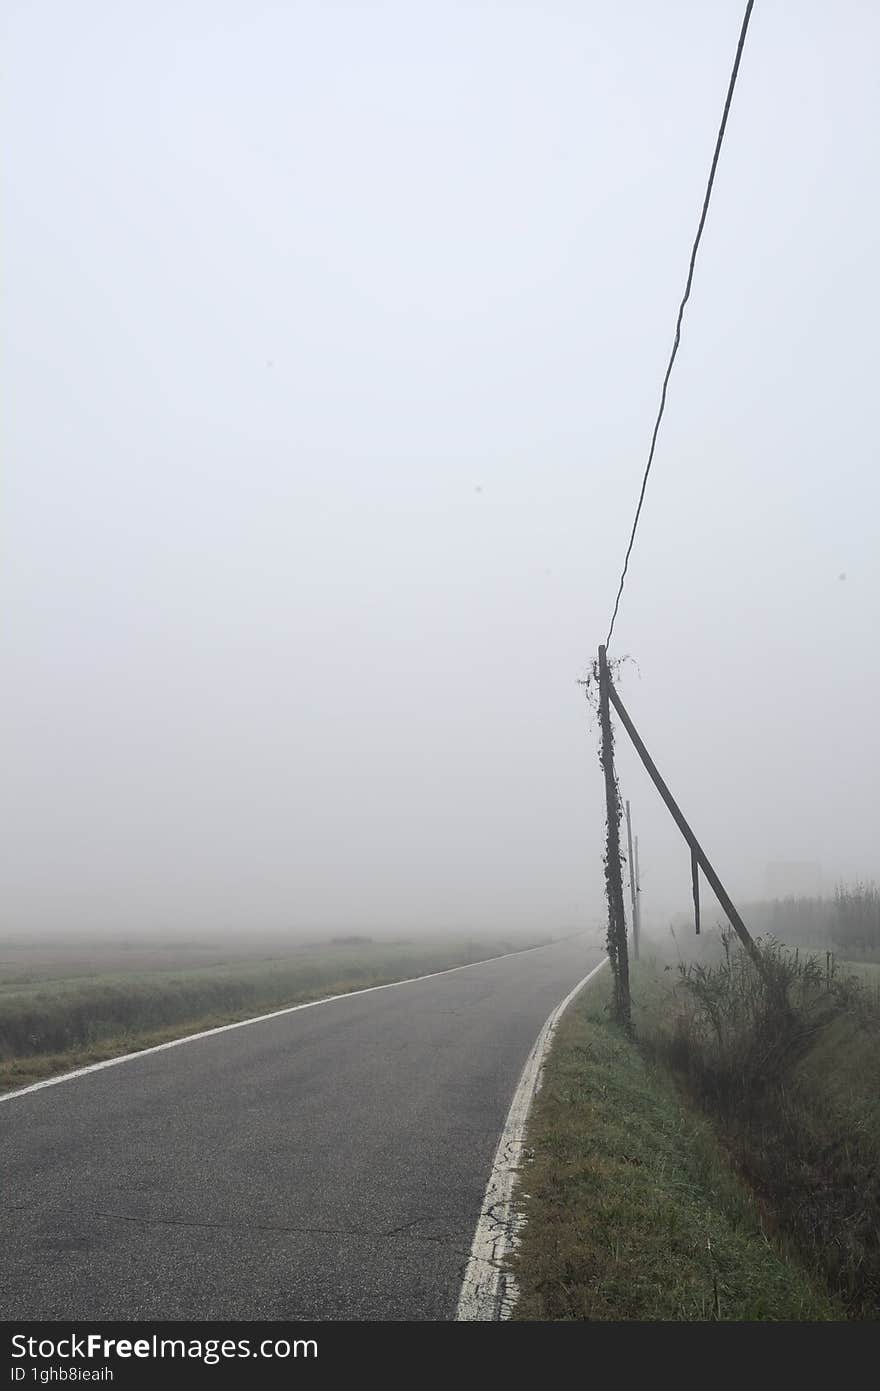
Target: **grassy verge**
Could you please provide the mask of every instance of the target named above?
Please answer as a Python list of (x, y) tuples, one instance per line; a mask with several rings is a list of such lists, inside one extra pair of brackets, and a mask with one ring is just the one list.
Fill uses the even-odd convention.
[(712, 1124), (682, 1094), (664, 1066), (652, 1062), (609, 1021), (606, 1008), (610, 979), (604, 971), (566, 1014), (559, 1029), (530, 1122), (531, 1159), (523, 1172), (518, 1199), (527, 1220), (512, 1264), (520, 1293), (515, 1315), (518, 1319), (673, 1320), (826, 1320), (843, 1317), (841, 1306), (768, 1232), (758, 1203), (738, 1176)]
[(45, 954), (33, 963), (16, 959), (14, 967), (0, 968), (0, 1092), (64, 1071), (271, 1010), (470, 963), (538, 944), (533, 939), (483, 938), (440, 939), (390, 942), (352, 939), (314, 944), (261, 959), (239, 957), (196, 968), (174, 969), (172, 955), (161, 969), (119, 970), (97, 971), (88, 952), (62, 962)]
[(728, 942), (715, 964), (685, 964), (662, 980), (659, 970), (647, 968), (637, 979), (635, 1021), (643, 1049), (665, 1066), (707, 1115), (779, 1233), (784, 1235), (816, 1280), (821, 1280), (851, 1318), (876, 1318), (880, 1309), (880, 1094), (875, 1083), (880, 1069), (880, 1014), (874, 972), (866, 967), (850, 973), (842, 962), (828, 972), (825, 959), (800, 955), (772, 942), (762, 944), (763, 973)]

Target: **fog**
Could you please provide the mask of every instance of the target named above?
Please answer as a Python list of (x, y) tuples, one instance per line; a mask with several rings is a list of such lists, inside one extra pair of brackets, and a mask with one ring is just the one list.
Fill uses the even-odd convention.
[[(741, 2), (479, 4), (210, 0), (132, 5), (12, 0), (5, 8), (3, 669), (2, 928), (27, 932), (510, 927), (558, 931), (601, 920), (604, 803), (595, 724), (579, 684), (607, 631), (739, 27)], [(876, 875), (880, 573), (876, 408), (878, 8), (864, 0), (835, 6), (760, 0), (754, 13), (647, 498), (612, 644), (628, 709), (731, 893), (762, 897), (774, 863), (807, 862), (829, 891), (838, 877)], [(689, 854), (619, 731), (619, 774), (639, 835), (646, 914), (689, 902)]]

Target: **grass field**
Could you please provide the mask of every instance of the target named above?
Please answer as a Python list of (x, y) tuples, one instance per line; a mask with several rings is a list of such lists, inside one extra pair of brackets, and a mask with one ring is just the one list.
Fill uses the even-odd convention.
[(0, 1090), (8, 1090), (53, 1074), (261, 1012), (465, 964), (536, 945), (551, 938), (517, 935), (449, 936), (408, 939), (347, 936), (297, 943), (277, 937), (233, 942), (198, 938), (188, 942), (105, 939), (34, 942), (0, 938)]
[(872, 962), (859, 962), (839, 961), (836, 969), (844, 971), (862, 983), (880, 1003), (880, 963)]

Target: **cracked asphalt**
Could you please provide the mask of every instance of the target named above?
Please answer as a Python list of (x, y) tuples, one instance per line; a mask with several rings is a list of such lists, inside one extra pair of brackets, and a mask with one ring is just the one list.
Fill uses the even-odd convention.
[(444, 1320), (452, 1318), (498, 1139), (523, 1065), (547, 1015), (602, 954), (580, 937), (423, 981), (343, 999), (220, 1034), (0, 1102), (0, 1318), (53, 1320), (100, 1319)]

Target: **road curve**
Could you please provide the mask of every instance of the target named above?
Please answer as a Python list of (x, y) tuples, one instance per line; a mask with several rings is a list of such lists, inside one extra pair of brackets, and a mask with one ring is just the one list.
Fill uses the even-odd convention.
[(0, 1319), (447, 1319), (453, 1317), (494, 1152), (523, 1063), (547, 1015), (602, 955), (580, 937), (454, 972), (352, 996), (210, 1036), (0, 1102)]

